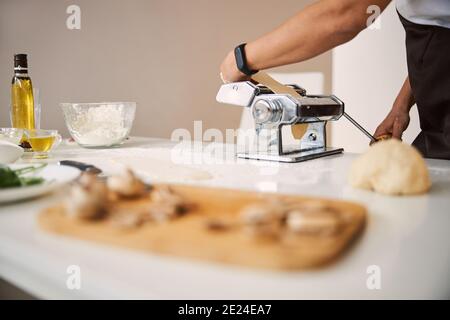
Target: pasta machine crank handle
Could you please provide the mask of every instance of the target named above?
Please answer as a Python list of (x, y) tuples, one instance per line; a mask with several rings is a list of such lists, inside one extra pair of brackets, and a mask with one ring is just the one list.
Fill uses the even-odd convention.
[(357, 122), (345, 112), (343, 114), (346, 119), (347, 119), (357, 128), (365, 135), (372, 141), (370, 142), (375, 142), (378, 140), (373, 136), (366, 130)]

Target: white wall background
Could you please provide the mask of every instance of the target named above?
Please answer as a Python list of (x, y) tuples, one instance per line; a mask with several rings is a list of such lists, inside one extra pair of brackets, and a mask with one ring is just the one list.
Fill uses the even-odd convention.
[[(405, 33), (397, 14), (393, 2), (379, 18), (381, 22), (380, 29), (366, 29), (350, 42), (333, 50), (332, 57), (332, 92), (346, 103), (346, 111), (372, 134), (387, 114), (407, 75), (405, 43)], [(363, 152), (367, 147), (369, 140), (344, 118), (332, 124), (331, 144), (336, 147), (343, 147), (348, 152)], [(413, 107), (411, 114), (411, 123), (403, 138), (407, 142), (412, 142), (419, 132), (419, 126), (416, 107)]]
[[(30, 73), (34, 86), (40, 89), (42, 108), (42, 128), (60, 130), (64, 136), (68, 137), (59, 103), (65, 102), (136, 101), (139, 106), (131, 135), (162, 137), (169, 138), (174, 129), (185, 128), (192, 131), (194, 120), (203, 120), (203, 129), (214, 128), (221, 129), (238, 128), (242, 109), (217, 103), (215, 97), (220, 84), (219, 67), (223, 58), (235, 45), (255, 38), (271, 30), (313, 0), (283, 0), (275, 9), (271, 0), (126, 0), (0, 0), (0, 127), (10, 127), (9, 113), (10, 107), (10, 84), (13, 73), (13, 54), (20, 52), (29, 54)], [(324, 89), (329, 92), (331, 88), (331, 54), (327, 53), (316, 58), (300, 64), (274, 69), (278, 72), (320, 72), (324, 74)], [(75, 3), (81, 7), (81, 30), (70, 30), (66, 29), (67, 7)], [(256, 10), (258, 14), (248, 16)]]

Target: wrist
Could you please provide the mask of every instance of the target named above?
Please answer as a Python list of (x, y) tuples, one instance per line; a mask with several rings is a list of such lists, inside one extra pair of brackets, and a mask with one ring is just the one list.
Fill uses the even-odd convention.
[(394, 102), (393, 109), (400, 112), (404, 112), (408, 113), (412, 107), (415, 103), (415, 101), (414, 97), (412, 93), (411, 87), (409, 82), (409, 78), (407, 78), (404, 83), (401, 89)]
[(245, 47), (246, 56), (247, 60), (247, 66), (252, 70), (261, 70), (265, 68), (258, 62), (257, 57), (258, 49), (257, 51), (253, 42), (249, 42)]
[(220, 69), (221, 69), (222, 79), (223, 81), (228, 82), (232, 82), (246, 80), (247, 78), (246, 74), (241, 73), (237, 67), (234, 55), (234, 51), (230, 51), (223, 62)]
[(248, 76), (252, 76), (254, 74), (258, 72), (258, 71), (259, 70), (250, 68), (248, 63), (247, 56), (246, 48), (247, 44), (245, 43), (238, 46), (234, 49), (234, 53), (236, 65), (238, 70), (244, 74)]

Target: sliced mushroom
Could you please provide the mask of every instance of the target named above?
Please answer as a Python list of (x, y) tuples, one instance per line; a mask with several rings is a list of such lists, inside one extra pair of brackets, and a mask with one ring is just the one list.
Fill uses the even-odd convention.
[(71, 187), (69, 194), (64, 203), (67, 214), (73, 218), (86, 219), (96, 219), (103, 215), (105, 210), (107, 191), (106, 185), (91, 174), (83, 174), (78, 183)]
[(176, 193), (168, 186), (161, 186), (152, 191), (151, 198), (154, 202), (169, 202), (177, 204), (184, 202), (184, 200), (181, 196)]
[(241, 212), (241, 219), (244, 225), (244, 229), (248, 234), (256, 236), (262, 236), (272, 238), (277, 238), (280, 234), (282, 228), (282, 224), (283, 220), (279, 208), (265, 204), (258, 204), (245, 207)]
[(162, 205), (166, 209), (171, 206), (174, 210), (174, 214), (182, 214), (189, 207), (189, 203), (181, 196), (173, 191), (170, 187), (166, 186), (162, 186), (153, 190), (151, 194), (152, 205)]
[(88, 188), (95, 184), (97, 181), (97, 177), (95, 174), (88, 172), (84, 172), (79, 178), (77, 181), (78, 184), (86, 188)]
[(261, 205), (252, 205), (244, 208), (241, 212), (241, 218), (243, 223), (247, 225), (261, 225), (273, 222), (278, 220), (278, 216), (274, 215), (271, 209), (265, 206)]
[(179, 211), (178, 207), (173, 204), (169, 203), (155, 203), (157, 204), (152, 204), (148, 209), (149, 214), (152, 219), (153, 220), (157, 222), (165, 222), (179, 216)]
[(123, 174), (119, 175), (115, 175), (108, 178), (107, 183), (108, 188), (115, 193), (121, 197), (130, 198), (144, 196), (147, 192), (147, 186), (128, 168)]
[(287, 213), (286, 224), (289, 231), (300, 234), (308, 234), (333, 235), (339, 230), (341, 225), (339, 217), (336, 216), (336, 214), (330, 211), (307, 210), (303, 209), (304, 210), (297, 209)]

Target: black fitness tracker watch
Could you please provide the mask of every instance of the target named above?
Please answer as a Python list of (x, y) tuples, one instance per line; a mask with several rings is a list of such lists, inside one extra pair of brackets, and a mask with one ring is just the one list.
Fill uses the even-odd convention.
[(245, 51), (245, 47), (246, 43), (243, 43), (235, 48), (234, 52), (236, 61), (237, 68), (244, 74), (248, 76), (250, 76), (258, 72), (258, 70), (252, 70), (248, 68), (246, 56)]

